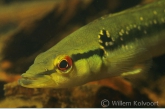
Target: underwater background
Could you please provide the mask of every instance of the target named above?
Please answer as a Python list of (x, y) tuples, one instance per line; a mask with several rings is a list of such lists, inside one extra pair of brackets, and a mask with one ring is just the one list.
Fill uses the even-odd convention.
[[(64, 89), (31, 89), (22, 87), (18, 85), (18, 80), (21, 74), (25, 72), (34, 61), (35, 57), (40, 53), (45, 51), (54, 45), (65, 37), (79, 28), (102, 16), (112, 13), (114, 13), (133, 7), (137, 5), (147, 4), (156, 0), (40, 0), (0, 0), (0, 107), (12, 108), (21, 107), (64, 107), (62, 108), (70, 107), (74, 108), (75, 107), (120, 107), (165, 107), (165, 86), (164, 88), (165, 80), (165, 55), (163, 55), (153, 59), (153, 65), (150, 71), (154, 76), (149, 80), (149, 84), (146, 84), (146, 87), (142, 88), (136, 88), (132, 87), (130, 83), (124, 79), (120, 77), (109, 78), (85, 84), (85, 85), (72, 88)], [(144, 103), (157, 103), (160, 105), (155, 105), (149, 106), (145, 105), (132, 105), (138, 103)], [(118, 101), (116, 106), (112, 102), (112, 101)], [(103, 106), (102, 101), (107, 100)]]

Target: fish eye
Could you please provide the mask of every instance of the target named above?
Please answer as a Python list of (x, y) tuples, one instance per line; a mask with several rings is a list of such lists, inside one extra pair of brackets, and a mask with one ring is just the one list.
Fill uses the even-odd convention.
[(72, 67), (72, 59), (68, 56), (66, 56), (62, 58), (57, 65), (57, 68), (61, 71), (66, 71), (70, 68)]

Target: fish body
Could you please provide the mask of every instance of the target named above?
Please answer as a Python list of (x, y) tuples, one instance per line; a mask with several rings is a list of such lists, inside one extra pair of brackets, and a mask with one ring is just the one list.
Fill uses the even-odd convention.
[(72, 87), (84, 84), (88, 82), (105, 78), (115, 76), (119, 76), (132, 75), (146, 71), (149, 60), (153, 58), (161, 55), (165, 53), (165, 7), (165, 0), (160, 0), (143, 6), (139, 6), (117, 13), (108, 15), (92, 22), (72, 33), (48, 50), (38, 55), (35, 60), (33, 65), (23, 74), (21, 79), (18, 81), (21, 86), (32, 88), (65, 88)]

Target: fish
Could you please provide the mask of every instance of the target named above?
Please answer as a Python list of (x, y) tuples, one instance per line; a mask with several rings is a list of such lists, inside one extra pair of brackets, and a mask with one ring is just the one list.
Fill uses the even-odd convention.
[(18, 82), (21, 86), (29, 88), (67, 88), (79, 86), (87, 83), (92, 81), (96, 81), (102, 79), (110, 77), (123, 76), (128, 76), (132, 77), (137, 74), (143, 74), (148, 71), (152, 63), (152, 58), (157, 57), (165, 53), (165, 0), (159, 0), (149, 4), (137, 6), (117, 13), (107, 15), (97, 19), (90, 23), (84, 26), (67, 36), (55, 45), (46, 51), (38, 55), (33, 63), (26, 72), (22, 74)]

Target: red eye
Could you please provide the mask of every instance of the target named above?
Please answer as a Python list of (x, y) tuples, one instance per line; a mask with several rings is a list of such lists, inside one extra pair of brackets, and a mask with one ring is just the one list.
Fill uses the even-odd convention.
[(59, 63), (58, 65), (58, 69), (62, 71), (66, 71), (68, 69), (72, 66), (72, 60), (69, 56), (65, 56)]

